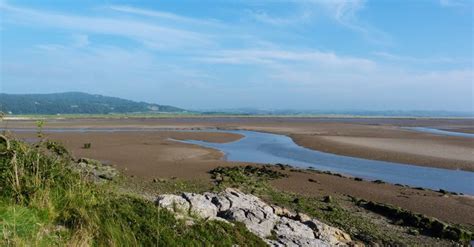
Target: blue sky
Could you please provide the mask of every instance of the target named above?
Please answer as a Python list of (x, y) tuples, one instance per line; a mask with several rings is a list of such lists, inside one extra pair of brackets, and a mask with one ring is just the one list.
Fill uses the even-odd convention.
[(0, 91), (10, 93), (41, 93), (71, 91), (82, 91), (196, 109), (230, 108), (249, 107), (271, 109), (295, 109), (442, 110), (473, 111), (473, 45), (474, 0), (343, 0), (259, 1), (244, 0), (236, 1), (8, 1), (0, 0), (1, 71)]

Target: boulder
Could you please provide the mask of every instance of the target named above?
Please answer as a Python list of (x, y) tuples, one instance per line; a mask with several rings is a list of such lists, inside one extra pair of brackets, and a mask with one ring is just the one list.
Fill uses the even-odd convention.
[(269, 246), (276, 247), (328, 247), (332, 246), (319, 239), (311, 238), (289, 237), (287, 238), (280, 238), (276, 240), (266, 240), (266, 241)]
[(262, 238), (270, 236), (271, 232), (279, 218), (274, 212), (274, 209), (257, 197), (250, 194), (245, 194), (235, 189), (229, 188), (213, 197), (212, 201), (219, 209), (218, 217), (219, 216), (225, 219), (244, 223), (249, 230)]
[(183, 198), (189, 202), (190, 206), (190, 213), (198, 216), (205, 219), (214, 218), (217, 216), (217, 207), (213, 204), (209, 198), (203, 195), (192, 193), (183, 193), (182, 198)]
[(296, 214), (292, 213), (292, 212), (285, 208), (277, 206), (272, 206), (274, 214), (275, 214), (282, 217), (292, 218), (296, 216)]
[(291, 237), (295, 237), (313, 239), (315, 238), (315, 236), (312, 229), (306, 225), (298, 221), (297, 221), (284, 217), (283, 216), (275, 226), (274, 229), (275, 234), (279, 237), (287, 238)]
[(104, 164), (97, 160), (90, 159), (86, 158), (79, 158), (77, 163), (73, 165), (73, 168), (79, 172), (87, 175), (96, 182), (102, 182), (105, 180), (112, 180), (119, 175), (116, 169), (109, 165)]
[(312, 219), (312, 220), (304, 222), (303, 223), (310, 227), (314, 232), (316, 237), (328, 243), (333, 246), (337, 246), (346, 245), (352, 242), (352, 240), (350, 236), (346, 233), (339, 229), (335, 228), (323, 223), (316, 219)]
[(261, 238), (265, 238), (271, 236), (272, 231), (276, 222), (278, 221), (278, 217), (273, 214), (267, 214), (260, 210), (240, 208), (232, 208), (219, 215), (224, 219), (234, 221), (241, 222), (252, 232)]
[(176, 195), (160, 195), (156, 201), (158, 206), (177, 213), (181, 217), (187, 219), (195, 216), (211, 220), (219, 220), (227, 222), (232, 221), (243, 223), (247, 228), (251, 232), (265, 240), (271, 246), (341, 246), (350, 245), (353, 243), (349, 235), (338, 229), (327, 225), (302, 213), (293, 213), (286, 209), (278, 206), (270, 206), (259, 198), (253, 195), (243, 193), (238, 190), (229, 188), (219, 193), (206, 193), (202, 194), (188, 193), (184, 193), (180, 196)]
[(164, 194), (166, 195), (161, 195), (157, 197), (156, 203), (159, 207), (164, 208), (170, 211), (181, 214), (189, 214), (190, 204), (187, 200), (180, 196), (169, 194)]

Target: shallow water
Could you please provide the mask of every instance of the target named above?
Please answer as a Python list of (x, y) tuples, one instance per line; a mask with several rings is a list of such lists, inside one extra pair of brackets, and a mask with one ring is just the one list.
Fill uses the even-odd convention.
[[(309, 149), (299, 146), (288, 136), (251, 131), (237, 130), (218, 130), (214, 129), (198, 130), (185, 130), (154, 128), (103, 128), (99, 129), (79, 128), (59, 128), (57, 129), (46, 129), (42, 132), (107, 132), (162, 131), (191, 131), (220, 132), (240, 134), (244, 136), (242, 139), (228, 143), (214, 143), (192, 140), (187, 140), (182, 142), (199, 145), (219, 150), (225, 153), (225, 159), (229, 161), (269, 164), (281, 163), (303, 168), (312, 167), (316, 169), (335, 172), (371, 180), (382, 180), (387, 182), (403, 184), (415, 187), (429, 188), (434, 190), (441, 189), (449, 191), (474, 195), (474, 172), (425, 167), (389, 162), (370, 160), (326, 153)], [(35, 129), (8, 129), (13, 132), (35, 132)]]
[(188, 140), (184, 142), (217, 149), (225, 153), (225, 159), (229, 161), (262, 163), (267, 164), (274, 164), (279, 163), (292, 165), (296, 167), (307, 168), (312, 167), (321, 170), (326, 170), (371, 180), (379, 179), (387, 182), (403, 184), (415, 187), (421, 187), (433, 189), (443, 189), (449, 191), (474, 195), (474, 173), (465, 171), (424, 167), (405, 164), (363, 159), (326, 153), (308, 149), (295, 144), (292, 139), (286, 136), (259, 132), (235, 130), (237, 131), (223, 131), (229, 133), (234, 133), (246, 136), (238, 141), (227, 143), (211, 143), (202, 141)]
[(460, 132), (450, 131), (432, 128), (424, 127), (405, 127), (405, 129), (415, 130), (416, 131), (429, 133), (439, 135), (456, 136), (461, 137), (474, 138), (474, 134), (470, 133), (466, 133)]

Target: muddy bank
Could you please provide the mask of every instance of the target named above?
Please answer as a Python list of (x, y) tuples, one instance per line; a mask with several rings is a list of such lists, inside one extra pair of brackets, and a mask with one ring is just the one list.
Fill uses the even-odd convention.
[[(167, 132), (130, 132), (102, 133), (95, 132), (91, 133), (47, 133), (46, 137), (64, 143), (76, 157), (87, 157), (100, 160), (114, 165), (127, 175), (150, 181), (157, 178), (172, 178), (209, 180), (209, 171), (219, 166), (229, 166), (238, 164), (222, 161), (223, 154), (214, 150), (177, 142), (169, 139), (194, 139), (207, 141), (226, 142), (237, 140), (241, 136), (225, 133)], [(474, 220), (474, 214), (466, 214), (466, 212), (474, 212), (474, 201), (471, 197), (447, 195), (431, 191), (424, 191), (387, 184), (381, 184), (338, 177), (326, 174), (305, 173), (288, 171), (289, 177), (274, 181), (273, 185), (283, 190), (308, 195), (349, 195), (368, 200), (392, 204), (420, 213), (435, 217), (451, 223), (472, 224)], [(33, 132), (29, 134), (23, 133), (17, 135), (23, 137), (34, 136)], [(87, 149), (82, 148), (84, 143), (91, 143), (91, 147)]]
[[(437, 119), (395, 118), (306, 118), (230, 117), (195, 117), (191, 118), (115, 119), (78, 119), (48, 120), (44, 128), (211, 128), (244, 129), (277, 133), (291, 136), (297, 144), (316, 150), (343, 155), (371, 159), (450, 169), (461, 169), (474, 172), (474, 162), (472, 156), (474, 152), (474, 140), (467, 138), (435, 135), (427, 133), (421, 133), (400, 128), (404, 126), (422, 126), (463, 131), (474, 131), (474, 119)], [(35, 121), (17, 120), (0, 122), (0, 127), (15, 128), (35, 128)]]
[(412, 188), (383, 183), (376, 183), (369, 181), (359, 181), (349, 178), (340, 177), (332, 175), (309, 172), (287, 171), (289, 177), (273, 181), (272, 185), (282, 190), (310, 196), (336, 195), (349, 195), (371, 201), (381, 202), (399, 206), (414, 212), (424, 214), (444, 220), (448, 222), (470, 225), (474, 228), (474, 214), (465, 212), (474, 212), (474, 198), (470, 196), (450, 195), (429, 190), (420, 190)]

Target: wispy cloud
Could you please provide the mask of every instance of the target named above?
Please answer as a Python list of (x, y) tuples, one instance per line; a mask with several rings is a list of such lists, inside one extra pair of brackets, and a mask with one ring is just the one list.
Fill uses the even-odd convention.
[(201, 57), (199, 60), (215, 63), (232, 64), (254, 64), (273, 65), (281, 63), (309, 63), (315, 66), (336, 68), (341, 69), (348, 68), (364, 70), (370, 70), (376, 67), (376, 63), (368, 59), (340, 56), (332, 52), (310, 51), (291, 51), (279, 49), (268, 50), (252, 49), (243, 49), (239, 50), (225, 50), (212, 53), (208, 56)]
[[(286, 16), (281, 16), (268, 14), (265, 10), (253, 11), (249, 11), (249, 15), (254, 19), (263, 23), (270, 24), (276, 26), (295, 24), (312, 23), (314, 19), (322, 14), (328, 17), (340, 25), (353, 31), (359, 33), (370, 42), (387, 45), (392, 43), (392, 40), (389, 34), (376, 28), (373, 26), (360, 20), (359, 14), (361, 10), (363, 10), (366, 4), (367, 0), (307, 0), (303, 1), (287, 1), (299, 6), (292, 15)], [(317, 27), (318, 23), (313, 23)]]
[(81, 34), (77, 34), (72, 36), (73, 40), (73, 44), (72, 45), (76, 47), (85, 47), (89, 45), (90, 44), (88, 35)]
[(384, 52), (378, 51), (380, 52), (373, 52), (372, 54), (384, 59), (392, 61), (400, 62), (421, 63), (453, 63), (464, 62), (459, 60), (445, 57), (426, 58), (422, 58), (410, 56), (404, 56), (393, 54), (388, 52)]
[(362, 22), (359, 17), (359, 12), (364, 9), (367, 0), (309, 0), (314, 3), (325, 8), (331, 17), (339, 23), (344, 26), (355, 31), (360, 33), (368, 40), (377, 43), (385, 44), (389, 44), (392, 42), (389, 34), (376, 28), (371, 25), (367, 23)]
[(119, 12), (138, 15), (170, 20), (173, 21), (179, 22), (196, 25), (204, 25), (219, 26), (223, 24), (216, 20), (209, 20), (196, 18), (192, 18), (171, 13), (167, 12), (152, 10), (140, 8), (124, 5), (110, 5), (105, 8)]
[(302, 11), (302, 12), (294, 14), (290, 16), (279, 17), (270, 15), (266, 11), (262, 10), (256, 11), (247, 11), (248, 15), (253, 19), (259, 22), (272, 25), (278, 26), (282, 26), (296, 24), (300, 24), (304, 22), (309, 22), (313, 13), (310, 10), (306, 9)]
[(447, 7), (462, 7), (467, 5), (467, 1), (470, 1), (468, 0), (439, 0), (439, 4), (442, 6)]
[(170, 26), (163, 26), (155, 23), (136, 20), (125, 20), (120, 18), (108, 17), (96, 17), (54, 13), (46, 11), (36, 10), (26, 8), (16, 7), (3, 3), (0, 7), (7, 19), (20, 23), (41, 27), (58, 28), (68, 30), (74, 32), (85, 32), (114, 35), (125, 37), (147, 44), (153, 44), (155, 48), (160, 48), (186, 46), (207, 45), (212, 43), (208, 35), (188, 30), (175, 28)]

